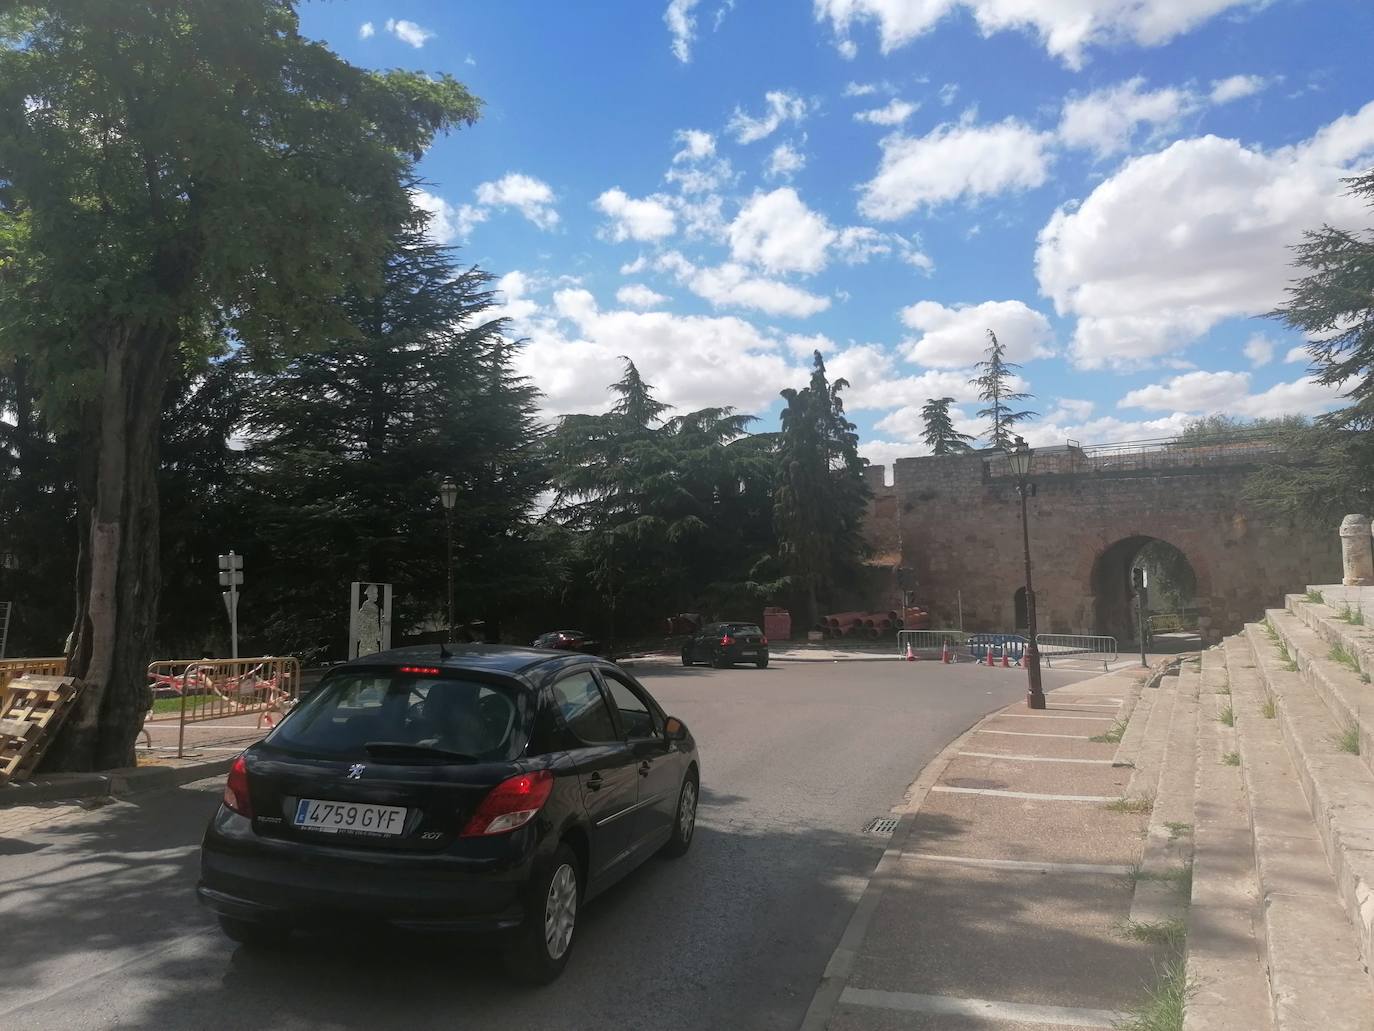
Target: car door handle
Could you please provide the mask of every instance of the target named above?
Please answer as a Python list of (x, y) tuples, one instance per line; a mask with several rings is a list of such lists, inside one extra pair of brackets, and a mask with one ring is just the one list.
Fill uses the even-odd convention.
[(599, 772), (594, 772), (587, 781), (587, 787), (591, 790), (595, 791), (600, 789), (603, 785), (603, 781)]
[(650, 776), (651, 768), (651, 764), (648, 760), (644, 760), (639, 765), (639, 774), (644, 777)]

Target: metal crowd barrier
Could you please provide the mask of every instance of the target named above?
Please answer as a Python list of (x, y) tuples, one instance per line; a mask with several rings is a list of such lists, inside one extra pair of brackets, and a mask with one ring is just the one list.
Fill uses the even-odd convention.
[(17, 658), (0, 660), (0, 692), (13, 679), (28, 674), (44, 676), (63, 676), (66, 668), (66, 657), (45, 657), (43, 658)]
[(299, 661), (292, 657), (256, 657), (235, 659), (168, 660), (149, 663), (148, 676), (154, 699), (172, 697), (180, 698), (180, 704), (170, 711), (150, 711), (145, 723), (179, 722), (178, 757), (184, 753), (185, 727), (189, 724), (236, 716), (257, 714), (257, 728), (271, 727), (289, 712), (300, 694), (301, 672)]
[(1103, 662), (1105, 672), (1110, 669), (1110, 663), (1116, 660), (1118, 655), (1117, 641), (1114, 637), (1085, 635), (1038, 634), (1036, 638), (1037, 648), (1048, 667), (1054, 658), (1064, 658), (1072, 656), (1080, 656)]
[(941, 653), (947, 643), (952, 653), (965, 646), (967, 636), (964, 632), (956, 630), (902, 630), (897, 633), (897, 649), (899, 657), (906, 657), (908, 642), (914, 652), (924, 652)]
[(1003, 633), (980, 633), (968, 637), (968, 649), (970, 656), (979, 661), (985, 661), (990, 657), (999, 662), (1005, 652), (1009, 661), (1019, 663), (1027, 644), (1027, 638), (1023, 635)]

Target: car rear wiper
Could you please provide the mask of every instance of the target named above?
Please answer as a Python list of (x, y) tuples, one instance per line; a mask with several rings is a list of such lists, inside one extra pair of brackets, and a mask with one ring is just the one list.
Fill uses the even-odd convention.
[(412, 759), (440, 761), (477, 762), (479, 758), (467, 754), (427, 745), (399, 742), (376, 741), (365, 743), (364, 748), (370, 756), (380, 759)]

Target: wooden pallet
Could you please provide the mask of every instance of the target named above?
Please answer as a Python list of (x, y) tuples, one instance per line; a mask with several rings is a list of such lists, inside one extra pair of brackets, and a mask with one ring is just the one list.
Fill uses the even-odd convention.
[(81, 690), (81, 683), (70, 677), (27, 675), (10, 682), (5, 686), (0, 704), (0, 786), (10, 781), (24, 779), (31, 773), (55, 738), (61, 724), (71, 710)]

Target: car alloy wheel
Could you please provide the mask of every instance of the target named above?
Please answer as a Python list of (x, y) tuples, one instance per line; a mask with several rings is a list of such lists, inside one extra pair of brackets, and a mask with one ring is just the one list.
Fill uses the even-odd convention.
[(694, 832), (697, 804), (697, 798), (696, 785), (689, 779), (684, 785), (679, 803), (678, 818), (678, 827), (679, 837), (684, 844), (690, 843)]
[(578, 889), (576, 873), (569, 864), (563, 863), (556, 871), (550, 883), (545, 906), (545, 943), (549, 957), (555, 961), (561, 959), (566, 952), (572, 940), (576, 917)]

